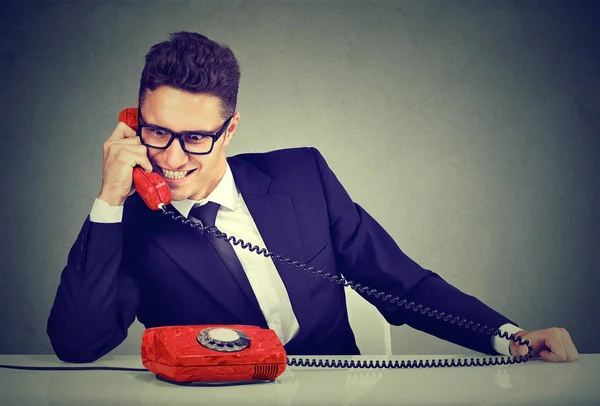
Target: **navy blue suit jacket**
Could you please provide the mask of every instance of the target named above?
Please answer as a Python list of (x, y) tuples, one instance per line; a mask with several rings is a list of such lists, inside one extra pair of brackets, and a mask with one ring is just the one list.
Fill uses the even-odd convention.
[[(87, 218), (69, 254), (48, 320), (47, 332), (58, 358), (71, 362), (91, 362), (108, 353), (122, 342), (136, 317), (147, 328), (166, 325), (213, 324), (248, 324), (268, 328), (247, 279), (239, 280), (233, 277), (198, 231), (147, 208), (135, 193), (125, 203), (122, 223), (109, 224), (93, 223)], [(228, 158), (235, 181), (264, 240), (270, 251), (333, 274), (342, 274), (348, 279), (469, 320), (495, 327), (512, 322), (475, 298), (456, 289), (434, 272), (424, 269), (406, 255), (383, 228), (362, 208), (352, 200), (318, 151), (312, 147), (262, 153), (244, 154)], [(301, 330), (285, 347), (289, 355), (346, 355), (359, 354), (348, 319), (343, 286), (275, 260), (275, 265), (287, 290)], [(369, 296), (365, 296), (392, 325), (406, 324), (440, 338), (483, 353), (495, 354), (489, 335), (471, 332)]]

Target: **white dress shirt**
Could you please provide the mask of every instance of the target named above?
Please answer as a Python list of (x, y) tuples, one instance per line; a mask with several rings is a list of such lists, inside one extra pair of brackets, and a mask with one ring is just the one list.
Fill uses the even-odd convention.
[[(237, 245), (233, 245), (234, 250), (247, 276), (265, 318), (270, 329), (274, 330), (280, 340), (284, 345), (294, 337), (300, 329), (284, 285), (271, 259), (242, 248)], [(198, 201), (189, 199), (170, 202), (186, 219), (194, 205), (202, 205), (211, 201), (220, 205), (215, 222), (217, 228), (227, 234), (267, 249), (265, 244), (242, 197), (237, 188), (228, 164), (225, 174), (214, 190), (204, 199)], [(106, 202), (96, 198), (90, 214), (90, 221), (100, 223), (117, 223), (122, 221), (123, 211), (123, 206), (111, 206)], [(510, 355), (508, 346), (509, 340), (493, 336), (492, 343), (495, 350), (504, 355)], [(510, 324), (501, 325), (500, 330), (509, 334), (515, 333), (522, 329)]]

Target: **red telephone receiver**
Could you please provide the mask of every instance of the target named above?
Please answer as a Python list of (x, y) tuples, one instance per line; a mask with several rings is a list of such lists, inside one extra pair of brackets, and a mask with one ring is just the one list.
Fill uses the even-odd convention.
[[(140, 167), (136, 166), (133, 171), (133, 181), (134, 187), (142, 199), (151, 210), (158, 210), (168, 204), (172, 201), (172, 193), (164, 179), (158, 174), (153, 172), (149, 173), (145, 171)], [(123, 122), (136, 131), (138, 128), (138, 108), (127, 108), (122, 110), (119, 117), (119, 121)]]

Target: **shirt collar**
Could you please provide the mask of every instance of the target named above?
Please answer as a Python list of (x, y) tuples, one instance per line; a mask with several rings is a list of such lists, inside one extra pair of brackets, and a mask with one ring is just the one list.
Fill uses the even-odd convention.
[(238, 191), (229, 165), (227, 162), (226, 170), (222, 178), (214, 189), (206, 198), (199, 200), (183, 199), (185, 200), (172, 201), (171, 205), (185, 217), (187, 218), (192, 208), (196, 205), (203, 205), (209, 202), (213, 202), (232, 211), (235, 210), (238, 198)]

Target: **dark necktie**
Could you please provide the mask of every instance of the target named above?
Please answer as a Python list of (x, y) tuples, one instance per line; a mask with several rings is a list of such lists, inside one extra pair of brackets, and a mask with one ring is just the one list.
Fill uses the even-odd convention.
[[(211, 244), (242, 290), (250, 301), (255, 304), (258, 309), (260, 309), (256, 298), (248, 281), (247, 276), (233, 248), (232, 244), (227, 241), (223, 238), (218, 238), (213, 234), (205, 234), (207, 241)], [(216, 216), (220, 205), (211, 201), (206, 204), (201, 206), (196, 206), (188, 213), (195, 218), (200, 220), (205, 227), (211, 227), (215, 226)]]

